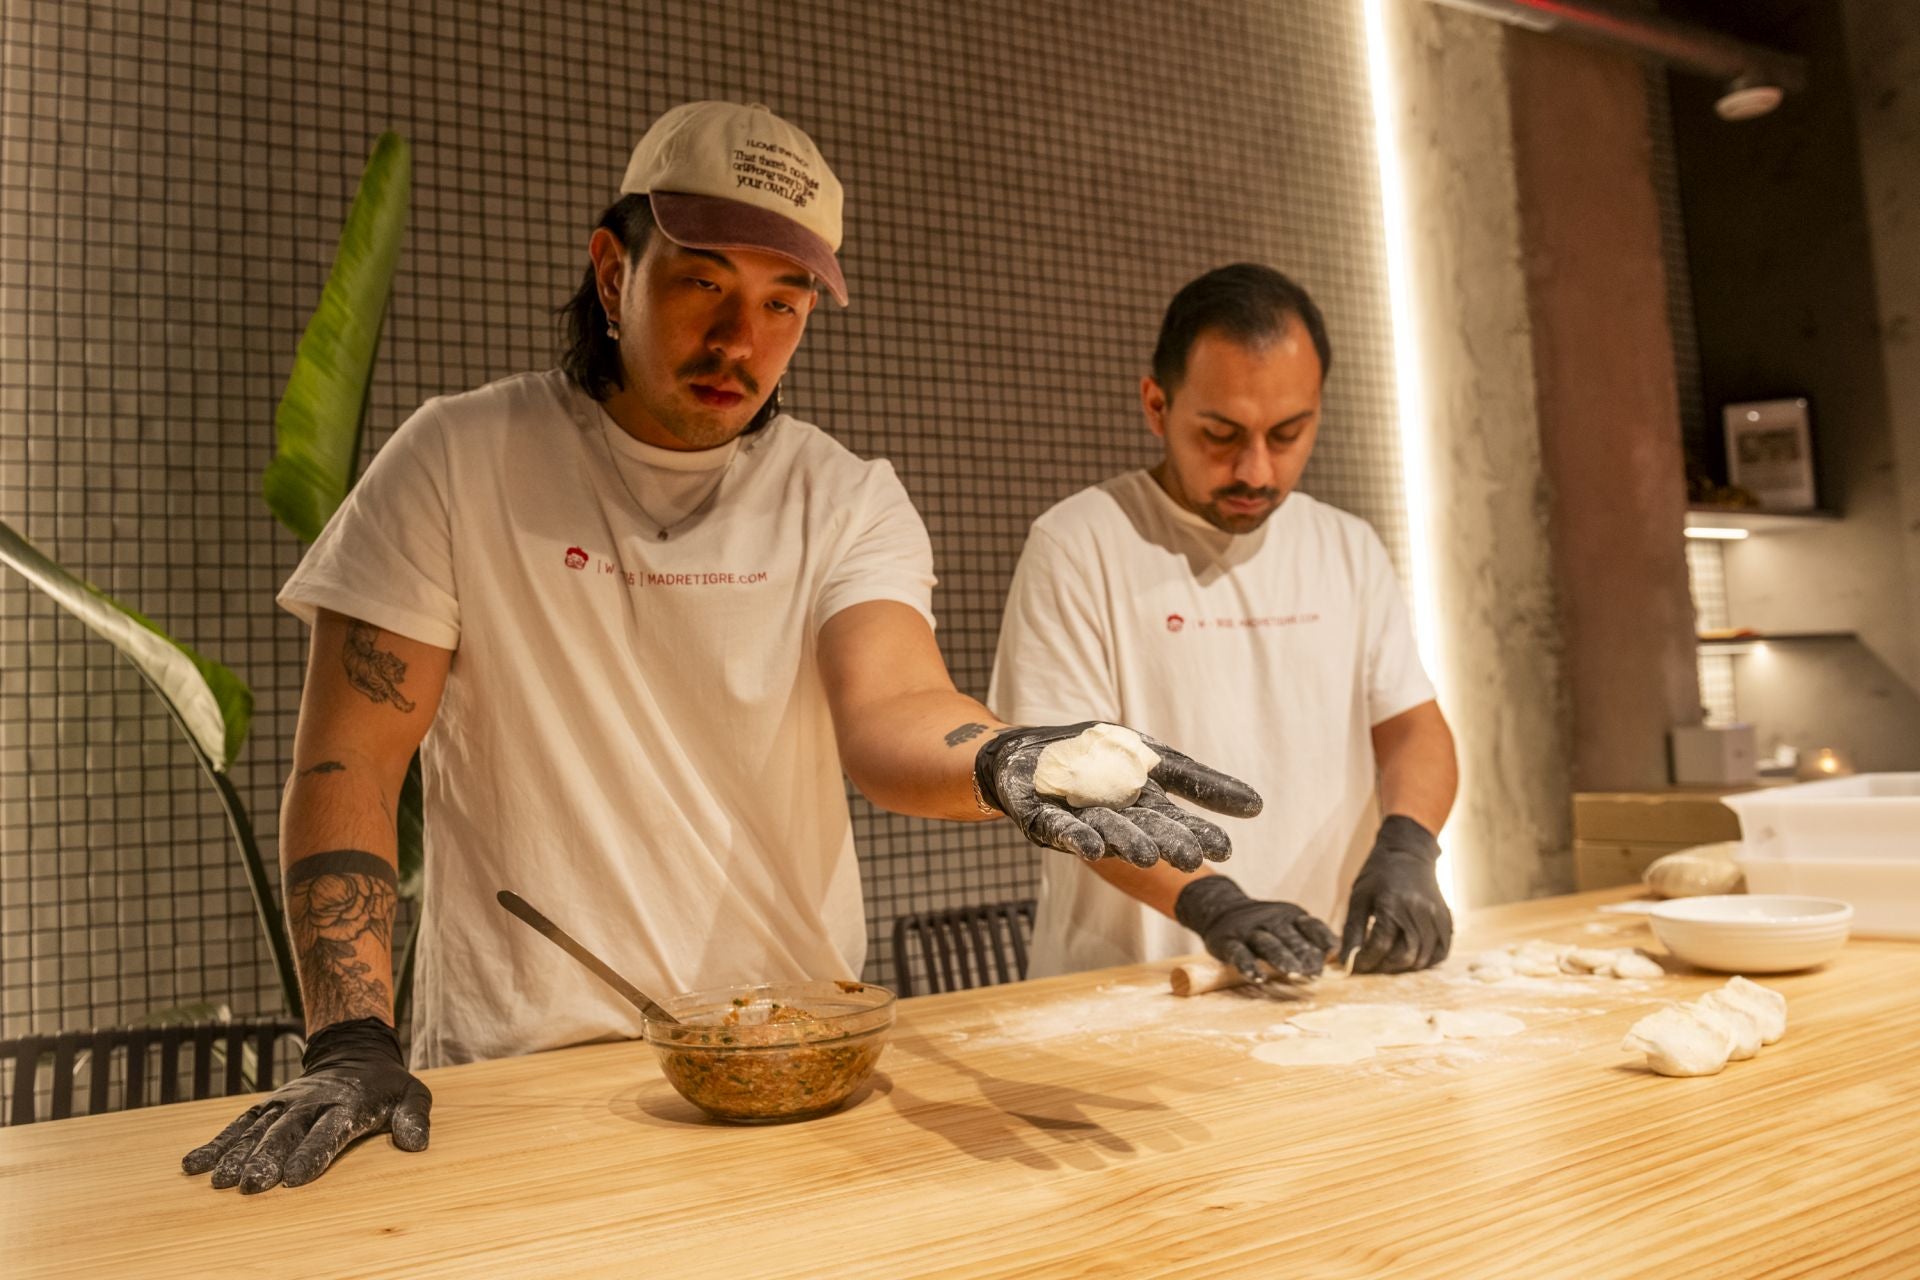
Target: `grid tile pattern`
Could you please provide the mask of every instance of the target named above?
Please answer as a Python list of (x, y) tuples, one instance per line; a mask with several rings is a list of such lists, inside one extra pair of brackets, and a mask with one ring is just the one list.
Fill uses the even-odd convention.
[[(1308, 489), (1372, 521), (1405, 564), (1384, 268), (1359, 8), (1348, 0), (921, 4), (375, 0), (7, 0), (0, 31), (0, 515), (66, 564), (247, 678), (259, 698), (253, 734), (234, 775), (270, 855), (305, 654), (304, 630), (271, 602), (300, 553), (257, 497), (275, 402), (372, 138), (391, 126), (414, 144), (414, 204), (370, 411), (371, 449), (424, 398), (552, 363), (552, 316), (583, 270), (585, 239), (647, 120), (696, 96), (766, 101), (813, 133), (849, 188), (846, 266), (854, 308), (821, 313), (793, 369), (788, 404), (863, 454), (890, 456), (927, 518), (940, 568), (940, 639), (961, 688), (985, 691), (1005, 588), (1030, 520), (1053, 501), (1155, 455), (1133, 398), (1166, 299), (1200, 270), (1242, 258), (1282, 265), (1324, 305), (1338, 355)], [(118, 1022), (173, 1003), (211, 998), (250, 1016), (278, 1003), (247, 895), (216, 805), (158, 704), (117, 657), (11, 574), (0, 580), (0, 1034)], [(873, 936), (869, 972), (886, 973), (889, 922), (907, 910), (1030, 895), (1037, 855), (1006, 830), (915, 821), (855, 806)]]

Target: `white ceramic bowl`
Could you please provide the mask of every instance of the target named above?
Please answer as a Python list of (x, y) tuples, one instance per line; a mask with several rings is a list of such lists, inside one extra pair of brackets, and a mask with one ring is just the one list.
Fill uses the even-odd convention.
[(1832, 958), (1846, 942), (1854, 912), (1850, 904), (1832, 899), (1785, 895), (1743, 894), (1676, 899), (1656, 904), (1648, 914), (1655, 935), (1677, 957), (1699, 967), (1726, 972), (1769, 973), (1811, 968)]

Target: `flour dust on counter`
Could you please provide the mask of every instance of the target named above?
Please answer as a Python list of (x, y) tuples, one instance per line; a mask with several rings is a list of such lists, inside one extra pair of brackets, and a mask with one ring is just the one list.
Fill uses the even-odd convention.
[(1526, 1023), (1512, 1015), (1492, 1010), (1425, 1009), (1407, 1004), (1339, 1004), (1292, 1016), (1279, 1031), (1279, 1038), (1257, 1047), (1252, 1055), (1256, 1060), (1274, 1065), (1321, 1065), (1365, 1061), (1381, 1049), (1439, 1045), (1447, 1041), (1503, 1038), (1523, 1031)]

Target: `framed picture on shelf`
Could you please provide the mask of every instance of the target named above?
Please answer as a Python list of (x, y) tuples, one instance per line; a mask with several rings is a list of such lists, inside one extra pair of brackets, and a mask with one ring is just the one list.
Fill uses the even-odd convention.
[(1772, 511), (1808, 511), (1817, 507), (1808, 404), (1804, 398), (1726, 404), (1723, 411), (1730, 485), (1753, 495), (1761, 509)]

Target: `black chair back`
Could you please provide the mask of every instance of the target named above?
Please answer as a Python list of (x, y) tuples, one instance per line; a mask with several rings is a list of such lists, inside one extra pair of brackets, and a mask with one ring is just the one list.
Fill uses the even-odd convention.
[[(153, 1092), (161, 1104), (246, 1093), (248, 1049), (253, 1049), (253, 1090), (276, 1088), (276, 1050), (280, 1041), (290, 1037), (298, 1048), (304, 1045), (304, 1027), (288, 1021), (257, 1020), (154, 1027), (120, 1027), (27, 1036), (0, 1042), (0, 1070), (9, 1072), (5, 1124), (18, 1125), (35, 1122), (42, 1064), (50, 1065), (50, 1120), (73, 1117), (77, 1068), (84, 1060), (88, 1085), (86, 1115), (145, 1106)], [(111, 1086), (117, 1074), (125, 1085), (116, 1100)]]
[[(1028, 949), (1034, 926), (1035, 900), (1027, 899), (903, 915), (896, 920), (893, 933), (894, 990), (899, 997), (955, 991), (1025, 979), (1028, 968)], [(916, 960), (924, 981), (915, 981)]]

